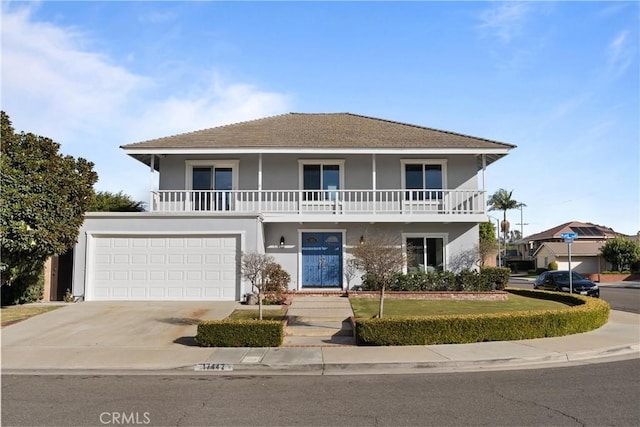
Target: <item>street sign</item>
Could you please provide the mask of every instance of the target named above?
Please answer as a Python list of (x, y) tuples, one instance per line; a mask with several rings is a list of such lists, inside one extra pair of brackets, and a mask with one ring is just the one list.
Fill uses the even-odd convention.
[(564, 239), (571, 238), (569, 239), (574, 239), (577, 237), (577, 233), (573, 232), (564, 232), (560, 234), (560, 237)]
[(576, 237), (577, 237), (577, 233), (573, 232), (565, 232), (560, 234), (560, 236), (564, 241), (567, 245), (568, 253), (568, 258), (569, 280), (569, 285), (570, 293), (573, 293), (572, 273), (571, 262), (571, 245)]

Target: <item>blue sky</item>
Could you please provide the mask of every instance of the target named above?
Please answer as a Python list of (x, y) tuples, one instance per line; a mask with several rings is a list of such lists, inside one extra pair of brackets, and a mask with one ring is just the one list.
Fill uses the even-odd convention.
[[(487, 168), (487, 193), (502, 187), (513, 191), (514, 198), (528, 205), (523, 211), (525, 236), (571, 220), (594, 222), (630, 235), (640, 231), (640, 128), (639, 47), (640, 5), (636, 2), (172, 2), (11, 2), (2, 2), (2, 109), (10, 115), (15, 128), (49, 136), (62, 144), (62, 152), (92, 160), (100, 177), (97, 190), (123, 191), (140, 200), (148, 200), (149, 169), (124, 154), (118, 147), (127, 143), (287, 112), (350, 112), (468, 134), (518, 145), (510, 155)], [(520, 211), (509, 212), (511, 227), (520, 228)]]

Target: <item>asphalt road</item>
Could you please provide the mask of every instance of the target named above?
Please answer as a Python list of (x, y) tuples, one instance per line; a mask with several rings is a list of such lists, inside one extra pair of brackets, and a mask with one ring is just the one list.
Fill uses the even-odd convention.
[[(622, 287), (618, 285), (602, 285), (600, 288), (600, 297), (609, 303), (612, 309), (640, 314), (640, 287)], [(533, 289), (533, 283), (529, 282), (524, 282), (520, 280), (510, 280), (509, 286), (528, 289)]]
[(640, 407), (637, 400), (640, 387), (640, 359), (563, 368), (467, 373), (398, 375), (324, 376), (217, 376), (207, 375), (139, 376), (48, 375), (42, 376), (2, 376), (2, 424), (6, 426), (68, 426), (135, 425), (172, 426), (278, 426), (282, 425), (345, 426), (419, 426), (437, 425), (574, 426), (597, 425), (640, 426)]

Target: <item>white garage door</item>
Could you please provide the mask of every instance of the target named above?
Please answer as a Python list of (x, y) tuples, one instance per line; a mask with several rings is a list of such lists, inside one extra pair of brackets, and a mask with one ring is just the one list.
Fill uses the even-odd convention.
[(238, 238), (234, 236), (195, 236), (185, 237), (163, 236), (105, 236), (94, 238), (90, 246), (88, 279), (86, 300), (176, 300), (238, 300), (237, 250)]
[[(572, 261), (571, 264), (572, 270), (577, 272), (581, 274), (594, 273), (598, 273), (598, 258), (594, 257), (572, 257)], [(563, 270), (567, 270), (569, 266), (568, 265), (568, 260), (566, 259), (558, 263), (558, 269)]]

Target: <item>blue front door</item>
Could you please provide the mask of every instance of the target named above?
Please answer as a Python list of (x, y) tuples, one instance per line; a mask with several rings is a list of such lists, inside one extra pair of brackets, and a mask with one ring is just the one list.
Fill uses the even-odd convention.
[(342, 287), (342, 233), (338, 232), (315, 232), (313, 233), (302, 233), (302, 287)]

